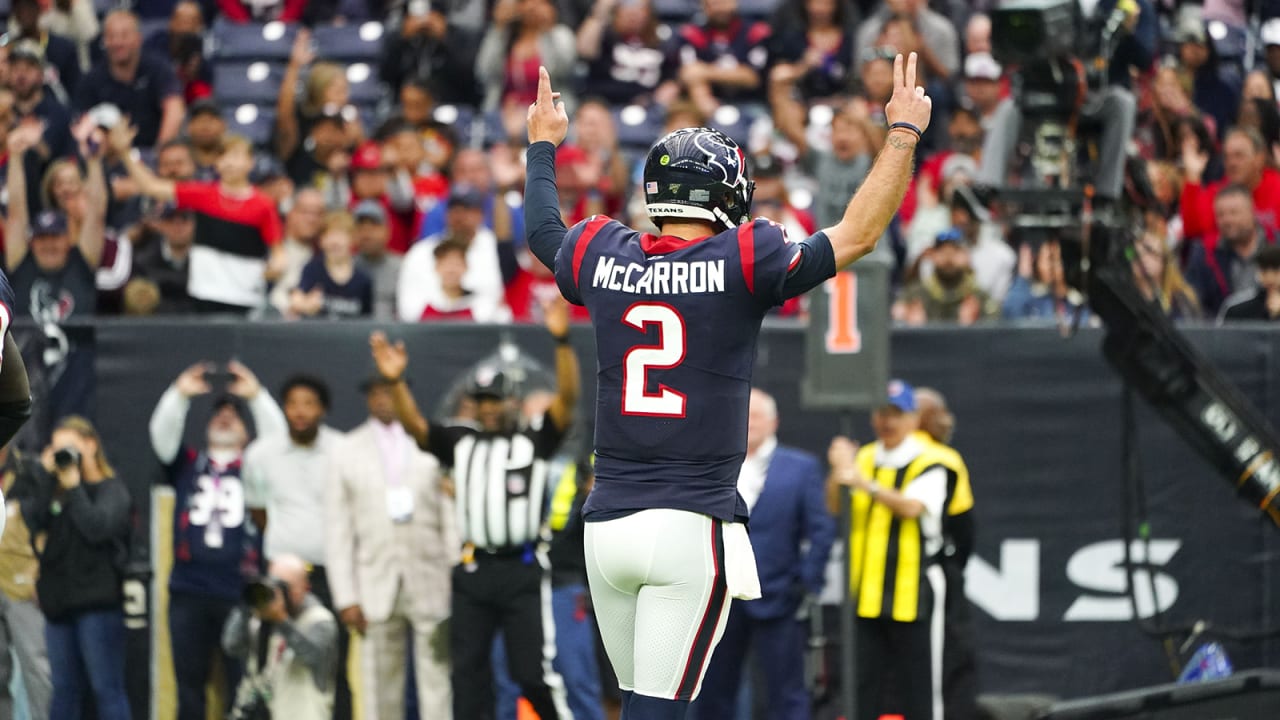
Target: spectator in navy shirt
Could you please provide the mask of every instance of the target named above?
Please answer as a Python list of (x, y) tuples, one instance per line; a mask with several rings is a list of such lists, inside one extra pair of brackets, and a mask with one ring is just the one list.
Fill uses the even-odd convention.
[(679, 79), (702, 113), (710, 116), (722, 102), (737, 103), (765, 103), (764, 74), (769, 63), (769, 50), (767, 44), (771, 34), (770, 26), (764, 22), (746, 23), (739, 14), (737, 0), (702, 0), (706, 25), (688, 24), (680, 30), (681, 45)]
[(142, 38), (136, 16), (125, 10), (115, 10), (104, 19), (103, 43), (106, 53), (105, 63), (98, 64), (88, 73), (76, 93), (74, 107), (77, 112), (84, 112), (101, 103), (109, 103), (118, 107), (138, 129), (137, 147), (150, 148), (177, 137), (183, 122), (185, 110), (180, 84), (168, 58), (147, 55), (142, 52)]
[(341, 318), (366, 317), (372, 314), (373, 286), (370, 276), (356, 265), (353, 255), (354, 222), (348, 213), (338, 212), (329, 214), (319, 244), (319, 253), (303, 268), (299, 285), (290, 294), (290, 310), (295, 316)]
[(579, 58), (587, 62), (587, 75), (584, 85), (592, 95), (602, 98), (615, 105), (652, 102), (665, 107), (679, 95), (679, 85), (675, 80), (677, 56), (658, 37), (656, 21), (649, 3), (644, 0), (597, 0), (592, 9), (577, 31), (577, 46)]
[[(105, 240), (106, 193), (101, 154), (106, 144), (99, 142), (97, 154), (84, 153), (88, 157), (87, 206), (77, 239), (72, 237), (65, 214), (55, 210), (40, 211), (31, 221), (25, 203), (11, 203), (5, 225), (5, 258), (16, 297), (15, 313), (32, 317), (39, 323), (61, 323), (74, 313), (78, 316), (93, 315), (96, 303), (94, 270), (100, 263)], [(30, 119), (9, 133), (7, 144), (10, 156), (20, 156), (41, 138), (41, 126)], [(9, 163), (7, 184), (9, 191), (19, 196), (25, 195), (28, 180), (22, 163)]]
[(160, 57), (170, 57), (174, 48), (173, 43), (175, 38), (188, 34), (203, 35), (205, 31), (204, 19), (199, 3), (189, 0), (182, 0), (173, 5), (173, 9), (166, 29), (154, 33), (145, 39), (143, 48), (144, 52)]
[(39, 0), (12, 0), (12, 18), (16, 26), (16, 33), (10, 33), (10, 42), (32, 41), (41, 49), (51, 69), (54, 70), (53, 77), (46, 77), (46, 82), (52, 87), (60, 87), (68, 95), (75, 92), (81, 77), (78, 51), (74, 42), (66, 38), (55, 35), (40, 27), (41, 8)]
[[(9, 55), (9, 81), (15, 96), (14, 109), (16, 119), (35, 118), (43, 122), (43, 136), (21, 156), (27, 176), (34, 179), (41, 178), (51, 161), (70, 153), (72, 144), (69, 130), (71, 119), (66, 107), (44, 88), (45, 57), (43, 50), (35, 40), (22, 40), (11, 47)], [(37, 182), (32, 182), (28, 188), (27, 200), (28, 210), (33, 214), (41, 208)]]
[[(288, 430), (282, 411), (247, 368), (234, 361), (226, 368), (232, 378), (225, 394), (215, 401), (205, 429), (206, 449), (182, 447), (183, 430), (192, 398), (212, 392), (209, 377), (219, 368), (205, 361), (189, 367), (163, 392), (148, 425), (153, 451), (166, 469), (167, 481), (176, 493), (173, 522), (174, 564), (169, 583), (169, 618), (173, 660), (178, 692), (178, 720), (203, 720), (205, 716), (205, 690), (224, 623), (240, 599), (244, 580), (261, 572), (261, 536), (245, 509), (241, 467), (242, 454), (250, 438), (245, 415), (246, 405), (259, 436), (283, 435)], [(222, 654), (228, 688), (235, 688), (239, 664)]]

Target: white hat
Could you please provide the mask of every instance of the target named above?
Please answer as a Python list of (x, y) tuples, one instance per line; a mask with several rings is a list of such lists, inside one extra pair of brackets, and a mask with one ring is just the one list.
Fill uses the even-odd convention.
[(971, 79), (999, 80), (1002, 74), (1002, 69), (999, 63), (988, 52), (976, 52), (968, 55), (964, 61), (964, 78)]
[(1280, 16), (1269, 20), (1262, 24), (1260, 33), (1263, 46), (1280, 45)]

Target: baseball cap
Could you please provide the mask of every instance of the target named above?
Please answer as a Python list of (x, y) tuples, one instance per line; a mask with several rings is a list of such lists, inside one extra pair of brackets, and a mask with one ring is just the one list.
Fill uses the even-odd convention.
[(1173, 36), (1174, 41), (1178, 43), (1194, 42), (1203, 44), (1207, 42), (1207, 33), (1203, 22), (1200, 18), (1193, 16), (1184, 16), (1178, 23), (1174, 31)]
[(210, 114), (220, 119), (222, 118), (222, 110), (212, 96), (206, 96), (196, 100), (189, 105), (188, 112), (188, 117), (193, 118), (198, 115), (203, 114)]
[(158, 217), (165, 219), (169, 219), (182, 216), (188, 217), (192, 216), (191, 210), (180, 209), (175, 202), (167, 202), (158, 207), (157, 213)]
[(965, 79), (972, 79), (999, 80), (1002, 74), (1002, 68), (989, 52), (976, 52), (970, 54), (965, 58), (963, 67)]
[(53, 210), (46, 210), (37, 214), (31, 224), (31, 233), (32, 237), (41, 236), (52, 236), (64, 234), (68, 231), (67, 220), (63, 213)]
[(917, 408), (913, 387), (901, 379), (891, 379), (887, 387), (887, 400), (886, 405), (895, 407), (904, 412), (915, 412)]
[(938, 247), (947, 244), (964, 245), (964, 238), (962, 233), (958, 228), (952, 227), (944, 230), (936, 235), (934, 243), (934, 247)]
[(783, 168), (779, 159), (770, 153), (753, 157), (753, 174), (756, 179), (765, 178), (774, 178), (781, 177)]
[(45, 59), (45, 54), (42, 46), (37, 41), (29, 39), (24, 39), (19, 41), (10, 48), (10, 60), (15, 61), (21, 59), (27, 60), (43, 66)]
[(385, 211), (381, 204), (374, 200), (365, 200), (358, 203), (352, 214), (355, 221), (370, 221), (384, 225), (387, 223), (387, 216)]
[(367, 141), (359, 145), (351, 159), (350, 168), (354, 171), (379, 170), (382, 166), (382, 155), (380, 145), (374, 141)]
[(978, 172), (978, 166), (976, 160), (971, 156), (961, 153), (953, 153), (943, 162), (940, 173), (943, 180), (948, 181), (954, 176), (959, 173), (963, 173), (969, 178), (974, 178)]
[(261, 185), (273, 179), (287, 177), (287, 174), (282, 164), (274, 157), (265, 153), (256, 155), (249, 179), (252, 185)]
[(451, 208), (455, 206), (461, 206), (473, 208), (481, 208), (484, 204), (484, 195), (474, 188), (468, 185), (460, 185), (454, 187), (448, 199), (447, 206)]
[(589, 158), (587, 151), (576, 145), (566, 144), (560, 146), (556, 155), (556, 165), (557, 169), (577, 165), (586, 162)]
[(476, 370), (466, 389), (466, 394), (472, 397), (489, 397), (504, 398), (514, 395), (513, 384), (506, 374), (496, 368), (482, 367)]
[(1262, 24), (1260, 32), (1261, 40), (1264, 46), (1276, 45), (1280, 45), (1280, 16), (1266, 21)]

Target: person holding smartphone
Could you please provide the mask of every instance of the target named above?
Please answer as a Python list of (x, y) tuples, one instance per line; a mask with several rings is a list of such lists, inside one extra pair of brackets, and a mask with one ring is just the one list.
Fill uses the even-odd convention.
[(45, 632), (53, 680), (50, 720), (77, 720), (84, 716), (86, 694), (92, 694), (99, 720), (131, 720), (132, 716), (125, 688), (125, 630), (123, 617), (122, 568), (127, 555), (132, 501), (126, 484), (114, 474), (94, 425), (84, 418), (70, 415), (58, 424), (42, 457), (43, 475), (36, 501), (22, 505), (23, 516), (33, 536), (46, 535), (42, 551), (37, 547), (40, 569), (36, 588), (47, 623)]

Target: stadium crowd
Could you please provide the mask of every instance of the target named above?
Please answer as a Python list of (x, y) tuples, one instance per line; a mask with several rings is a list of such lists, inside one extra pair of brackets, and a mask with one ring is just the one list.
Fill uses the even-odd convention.
[[(697, 0), (527, 0), (414, 2), (142, 2), (135, 11), (92, 6), (90, 0), (14, 0), (0, 58), (0, 122), (5, 148), (5, 261), (18, 293), (18, 315), (54, 322), (86, 316), (221, 313), (290, 319), (364, 317), (410, 321), (534, 321), (555, 284), (524, 247), (522, 210), (524, 119), (542, 64), (570, 107), (572, 134), (556, 159), (564, 216), (571, 223), (601, 212), (646, 227), (638, 159), (663, 130), (704, 123), (723, 129), (747, 148), (757, 185), (754, 212), (780, 222), (797, 238), (835, 221), (884, 139), (883, 110), (894, 52), (918, 51), (938, 116), (923, 140), (918, 176), (877, 255), (892, 268), (892, 314), (898, 323), (1054, 320), (1071, 316), (1080, 297), (1067, 286), (1058, 242), (1011, 243), (1007, 227), (976, 185), (985, 136), (1011, 91), (1011, 72), (992, 57), (990, 2)], [(1154, 190), (1131, 260), (1142, 291), (1178, 319), (1274, 319), (1280, 311), (1280, 259), (1272, 248), (1280, 219), (1280, 16), (1274, 2), (1247, 16), (1240, 2), (1183, 3), (1142, 0), (1121, 3), (1127, 29), (1109, 76), (1137, 98), (1136, 130), (1128, 145)], [(804, 317), (804, 302), (791, 302), (779, 313)]]
[[(896, 323), (1058, 322), (1077, 313), (1057, 242), (1014, 244), (976, 192), (985, 136), (1010, 92), (1010, 73), (992, 56), (990, 2), (903, 0), (495, 0), (216, 0), (144, 0), (129, 10), (82, 0), (12, 0), (0, 54), (0, 139), (3, 143), (4, 258), (21, 317), (45, 324), (109, 315), (234, 315), (250, 318), (547, 323), (559, 289), (523, 243), (525, 116), (544, 65), (569, 106), (572, 133), (557, 155), (557, 180), (566, 224), (600, 213), (647, 227), (639, 167), (648, 146), (668, 129), (708, 124), (722, 129), (746, 147), (756, 187), (753, 212), (777, 221), (798, 238), (837, 221), (883, 143), (894, 55), (916, 51), (936, 113), (919, 151), (919, 172), (875, 257), (892, 268), (891, 312)], [(1126, 38), (1110, 75), (1137, 98), (1137, 128), (1128, 145), (1154, 190), (1131, 259), (1139, 288), (1178, 320), (1280, 319), (1280, 2), (1246, 14), (1243, 1), (1095, 0), (1101, 13), (1125, 5)], [(192, 366), (160, 399), (150, 431), (156, 454), (199, 501), (181, 497), (174, 555), (182, 563), (206, 551), (234, 575), (239, 563), (260, 564), (253, 526), (267, 527), (265, 552), (293, 594), (259, 614), (288, 628), (273, 640), (292, 647), (290, 677), (343, 707), (338, 624), (386, 642), (365, 652), (369, 677), (437, 696), (448, 679), (439, 645), (448, 598), (411, 606), (398, 585), (379, 593), (377, 617), (354, 590), (366, 558), (312, 541), (344, 520), (346, 535), (409, 530), (365, 527), (334, 512), (314, 485), (329, 446), (352, 440), (323, 425), (329, 390), (317, 378), (295, 377), (273, 401), (246, 367), (231, 366), (229, 390), (208, 419), (208, 448), (183, 449), (176, 433), (193, 397), (209, 392), (206, 366)], [(254, 665), (255, 627), (223, 577), (179, 574), (172, 580), (169, 615), (184, 718), (202, 717), (209, 658), (219, 648)], [(364, 452), (372, 457), (406, 445), (383, 376), (366, 385), (370, 417)], [(99, 714), (123, 717), (110, 642), (82, 641), (91, 671), (75, 691), (99, 694)], [(432, 462), (415, 453), (425, 485), (369, 512), (421, 518), (443, 498)], [(59, 429), (96, 462), (84, 483), (112, 475), (90, 425), (77, 420)], [(560, 457), (566, 484), (565, 515), (590, 485), (589, 459)], [(860, 488), (873, 457), (844, 449), (840, 469)], [(581, 578), (573, 578), (557, 609), (580, 621)], [(887, 411), (898, 417), (916, 414), (916, 398), (903, 393)], [(102, 535), (78, 550), (107, 558), (111, 539)], [(446, 573), (458, 538), (436, 539)], [(399, 717), (403, 699), (384, 692), (382, 714)], [(314, 717), (314, 697), (297, 696), (298, 717)], [(777, 312), (803, 320), (806, 303), (797, 299)], [(80, 479), (63, 470), (58, 481), (77, 498)], [(28, 702), (39, 717), (50, 691), (31, 693)], [(252, 475), (274, 463), (283, 467), (268, 484)], [(894, 428), (895, 442), (914, 436), (913, 420)], [(405, 557), (380, 558), (411, 577)], [(446, 536), (447, 521), (414, 530)], [(250, 447), (246, 418), (264, 439)], [(415, 657), (416, 683), (405, 678), (409, 656)], [(245, 508), (266, 513), (246, 524)], [(417, 646), (403, 647), (410, 626)]]

